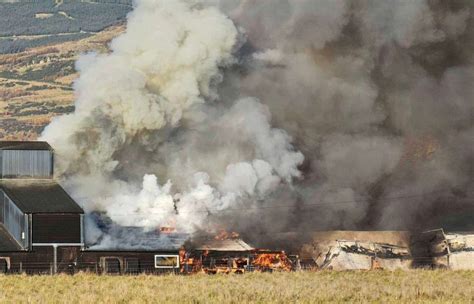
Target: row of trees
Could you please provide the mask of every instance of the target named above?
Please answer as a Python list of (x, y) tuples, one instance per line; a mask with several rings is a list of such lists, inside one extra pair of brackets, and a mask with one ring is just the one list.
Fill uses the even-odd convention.
[(84, 33), (72, 33), (74, 34), (60, 35), (56, 35), (46, 36), (34, 39), (16, 39), (12, 38), (0, 40), (0, 54), (10, 54), (22, 52), (29, 48), (39, 47), (40, 46), (54, 44), (69, 41), (79, 40), (90, 36), (92, 34)]

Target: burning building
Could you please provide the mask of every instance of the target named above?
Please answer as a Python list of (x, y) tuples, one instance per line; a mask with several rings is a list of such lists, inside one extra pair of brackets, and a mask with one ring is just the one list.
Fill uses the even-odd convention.
[[(292, 256), (281, 250), (272, 250), (255, 248), (244, 241), (238, 233), (221, 232), (214, 236), (206, 233), (200, 236), (176, 232), (174, 228), (166, 227), (144, 232), (142, 228), (110, 225), (98, 214), (95, 221), (117, 239), (108, 246), (88, 246), (85, 241), (84, 211), (54, 179), (54, 151), (47, 142), (0, 142), (0, 271), (6, 273), (47, 273), (89, 271), (97, 273), (122, 274), (175, 272), (184, 273), (243, 273), (251, 271), (292, 271), (304, 268), (341, 270), (406, 269), (413, 267), (442, 267), (452, 269), (473, 269), (472, 259), (474, 251), (474, 234), (464, 233), (445, 233), (442, 229), (418, 233), (402, 231), (330, 231), (313, 233), (310, 242), (298, 249), (292, 248)], [(286, 233), (279, 247), (287, 248), (295, 234)], [(119, 240), (128, 240), (122, 246)]]
[[(284, 260), (281, 253), (260, 252), (239, 238), (238, 234), (221, 234), (211, 239), (200, 240), (199, 246), (194, 243), (183, 250), (190, 235), (176, 232), (170, 228), (145, 231), (137, 227), (108, 227), (118, 241), (107, 247), (88, 247), (85, 242), (84, 211), (54, 179), (54, 151), (47, 142), (14, 142), (0, 142), (0, 271), (4, 273), (48, 273), (86, 271), (99, 273), (122, 274), (175, 272), (196, 272), (202, 270), (207, 273), (230, 272), (244, 272), (255, 268), (262, 269), (281, 268), (277, 263)], [(124, 245), (119, 244), (120, 240), (135, 239)], [(142, 240), (136, 239), (136, 235), (141, 235)]]
[(281, 271), (290, 271), (299, 269), (299, 260), (298, 256), (288, 256), (283, 250), (272, 250), (255, 248), (240, 238), (239, 234), (222, 232), (213, 238), (194, 240), (195, 244), (190, 246), (191, 251), (187, 254), (193, 256), (191, 264), (199, 265), (199, 269), (208, 274), (225, 273), (242, 273), (256, 271), (264, 272)]
[[(441, 226), (435, 222), (438, 217), (472, 209), (473, 170), (472, 83), (474, 78), (471, 53), (464, 42), (472, 40), (472, 2), (447, 6), (443, 1), (362, 1), (350, 4), (343, 0), (325, 2), (284, 0), (234, 1), (166, 1), (136, 0), (127, 21), (127, 29), (111, 42), (109, 53), (81, 55), (75, 67), (80, 74), (74, 85), (76, 99), (74, 112), (56, 117), (40, 135), (54, 147), (57, 158), (55, 174), (85, 210), (102, 212), (119, 227), (139, 227), (152, 232), (156, 227), (171, 226), (180, 232), (215, 231), (219, 227), (240, 232), (257, 247), (271, 247), (274, 235), (291, 231), (302, 237), (306, 232), (339, 229), (370, 230), (423, 230)], [(117, 245), (107, 241), (110, 234), (98, 232), (101, 247), (121, 245), (126, 239), (115, 238)], [(340, 242), (342, 248), (354, 247)]]

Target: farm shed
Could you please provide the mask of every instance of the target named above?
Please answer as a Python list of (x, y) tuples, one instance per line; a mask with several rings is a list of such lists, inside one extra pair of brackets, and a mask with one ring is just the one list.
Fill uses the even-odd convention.
[(98, 273), (115, 274), (137, 274), (141, 273), (156, 274), (167, 272), (181, 272), (182, 256), (180, 256), (180, 250), (188, 239), (190, 234), (182, 233), (164, 233), (158, 229), (152, 230), (145, 230), (140, 227), (109, 225), (105, 223), (104, 215), (96, 215), (99, 224), (102, 225), (107, 237), (106, 241), (95, 245), (91, 245), (78, 253), (77, 264), (76, 270), (87, 271)]
[(278, 250), (271, 250), (255, 248), (244, 241), (236, 234), (230, 234), (224, 235), (220, 234), (213, 238), (205, 238), (198, 241), (193, 244), (188, 244), (187, 248), (189, 251), (185, 252), (185, 258), (183, 259), (184, 269), (187, 272), (203, 271), (210, 274), (219, 273), (243, 273), (249, 271), (289, 271), (297, 269), (299, 264), (298, 256), (288, 257), (284, 251)]
[(202, 270), (207, 273), (242, 273), (247, 270), (250, 265), (251, 254), (254, 248), (238, 237), (234, 236), (225, 237), (223, 238), (202, 238), (198, 240), (193, 244), (189, 244), (188, 247), (193, 248), (192, 252), (187, 252), (185, 256), (184, 263), (185, 270), (189, 272)]
[(180, 272), (181, 264), (180, 256), (178, 250), (153, 250), (136, 249), (132, 250), (86, 250), (78, 252), (77, 265), (75, 270), (88, 271), (103, 274), (141, 274), (139, 273), (155, 274), (173, 272)]

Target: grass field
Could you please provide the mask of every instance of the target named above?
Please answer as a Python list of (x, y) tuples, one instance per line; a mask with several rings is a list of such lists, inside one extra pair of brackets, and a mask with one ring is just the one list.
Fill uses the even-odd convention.
[(144, 276), (101, 276), (82, 274), (71, 276), (0, 276), (0, 303), (7, 303), (324, 303), (328, 302), (375, 303), (474, 303), (474, 271), (432, 271), (414, 270), (410, 271), (331, 272), (269, 273), (257, 273), (241, 275)]

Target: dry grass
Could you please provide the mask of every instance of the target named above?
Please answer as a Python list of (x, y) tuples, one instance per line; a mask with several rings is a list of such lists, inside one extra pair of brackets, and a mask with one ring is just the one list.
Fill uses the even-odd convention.
[[(36, 139), (43, 126), (50, 122), (52, 117), (61, 114), (56, 111), (58, 107), (71, 106), (74, 100), (74, 95), (72, 91), (72, 81), (78, 77), (78, 73), (72, 69), (73, 63), (77, 58), (78, 54), (92, 51), (107, 52), (109, 42), (124, 30), (124, 25), (116, 25), (85, 39), (60, 43), (52, 46), (43, 46), (32, 48), (20, 53), (0, 55), (0, 140), (32, 140)], [(13, 110), (24, 104), (29, 104), (28, 112), (20, 113)]]
[(258, 273), (239, 275), (145, 276), (100, 276), (85, 274), (70, 276), (65, 275), (55, 276), (0, 276), (0, 303), (7, 303), (322, 303), (326, 302), (375, 303), (474, 303), (474, 271), (428, 271), (418, 270), (413, 271), (327, 272), (276, 273), (272, 274)]

